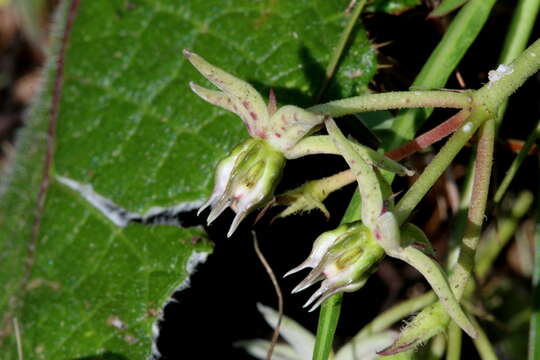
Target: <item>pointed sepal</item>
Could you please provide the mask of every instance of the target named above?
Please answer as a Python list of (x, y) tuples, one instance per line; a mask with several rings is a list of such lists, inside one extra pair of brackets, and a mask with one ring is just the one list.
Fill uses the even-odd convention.
[(194, 92), (207, 101), (237, 114), (244, 121), (251, 136), (265, 139), (269, 118), (267, 107), (261, 95), (248, 83), (209, 63), (198, 55), (184, 48), (183, 54), (199, 72), (222, 92), (222, 95), (215, 91), (207, 89), (192, 83), (190, 85)]
[(345, 137), (331, 118), (328, 118), (325, 122), (327, 130), (333, 141), (337, 149), (345, 159), (347, 163), (355, 175), (358, 185), (362, 200), (362, 220), (369, 228), (373, 228), (377, 219), (381, 214), (383, 209), (383, 196), (377, 176), (374, 170), (355, 149), (355, 148)]
[[(455, 296), (451, 288), (447, 277), (443, 269), (434, 259), (427, 255), (421, 250), (411, 245), (402, 247), (399, 226), (392, 212), (387, 212), (380, 216), (375, 227), (375, 237), (383, 247), (387, 255), (397, 258), (411, 265), (423, 275), (439, 298), (449, 316), (471, 337), (476, 337), (476, 329), (462, 308)], [(414, 236), (420, 236), (417, 232)]]
[(226, 236), (231, 236), (245, 217), (252, 211), (266, 204), (272, 197), (276, 186), (279, 181), (285, 162), (284, 156), (279, 152), (262, 140), (251, 138), (234, 148), (230, 155), (219, 163), (216, 174), (214, 190), (208, 201), (200, 208), (199, 213), (208, 206), (212, 208), (207, 221), (209, 225), (228, 207), (235, 211), (236, 215)]

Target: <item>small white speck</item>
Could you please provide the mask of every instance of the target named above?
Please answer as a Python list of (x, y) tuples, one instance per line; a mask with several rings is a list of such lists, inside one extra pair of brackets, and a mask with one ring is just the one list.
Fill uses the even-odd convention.
[(492, 70), (488, 72), (488, 76), (490, 83), (490, 85), (495, 82), (498, 81), (505, 76), (510, 74), (514, 71), (512, 67), (508, 65), (500, 64), (497, 68), (496, 70)]
[(466, 132), (470, 132), (473, 126), (474, 125), (470, 122), (467, 122), (463, 127), (463, 131)]
[(126, 328), (127, 327), (125, 323), (116, 316), (111, 316), (110, 318), (109, 316), (108, 322), (110, 325), (118, 329), (122, 330)]
[(537, 56), (536, 53), (531, 52), (530, 55), (532, 57), (536, 57)]
[(292, 35), (293, 38), (298, 39), (298, 34), (295, 32), (293, 32)]

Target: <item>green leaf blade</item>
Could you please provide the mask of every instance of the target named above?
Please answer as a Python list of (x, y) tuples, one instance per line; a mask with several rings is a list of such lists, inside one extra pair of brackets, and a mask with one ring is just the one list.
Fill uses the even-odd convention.
[[(142, 359), (150, 355), (152, 339), (151, 329), (166, 301), (189, 277), (189, 260), (204, 259), (212, 248), (202, 229), (128, 223), (120, 227), (79, 192), (60, 182), (64, 177), (82, 186), (90, 185), (96, 194), (136, 217), (164, 209), (187, 211), (196, 207), (210, 194), (215, 164), (237, 143), (248, 135), (241, 122), (235, 115), (208, 105), (191, 92), (187, 82), (201, 78), (182, 56), (182, 48), (191, 48), (229, 72), (250, 82), (260, 91), (275, 87), (280, 103), (310, 105), (319, 85), (317, 74), (323, 74), (329, 51), (339, 37), (341, 20), (348, 1), (331, 2), (323, 1), (280, 2), (262, 1), (134, 0), (104, 2), (82, 1), (67, 40), (57, 126), (46, 201), (42, 212), (35, 211), (42, 179), (54, 83), (57, 77), (55, 60), (60, 46), (70, 1), (64, 1), (60, 7), (55, 39), (41, 95), (29, 115), (28, 126), (21, 134), (11, 175), (5, 177), (0, 197), (0, 258), (2, 262), (0, 303), (3, 325), (11, 324), (14, 315), (24, 336), (22, 342), (25, 358), (78, 358), (108, 354), (121, 358)], [(17, 358), (16, 338), (12, 328), (7, 327), (0, 358)], [(34, 224), (39, 225), (33, 254), (28, 252)], [(360, 91), (371, 79), (355, 79), (355, 91)], [(35, 262), (27, 267), (29, 258)]]

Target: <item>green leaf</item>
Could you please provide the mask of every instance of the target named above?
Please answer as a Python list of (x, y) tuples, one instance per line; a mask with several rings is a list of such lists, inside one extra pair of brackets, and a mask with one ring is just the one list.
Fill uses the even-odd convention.
[(371, 46), (365, 30), (362, 25), (357, 25), (352, 31), (351, 37), (345, 50), (345, 54), (339, 62), (339, 67), (327, 90), (327, 98), (338, 99), (350, 96), (355, 96), (363, 94), (367, 92), (366, 84), (372, 79), (376, 72), (377, 68), (375, 52)]
[[(537, 204), (536, 209), (536, 219), (534, 239), (534, 261), (532, 285), (533, 286), (532, 305), (532, 312), (530, 318), (529, 340), (528, 359), (531, 360), (540, 357), (540, 281), (540, 208)], [(537, 194), (540, 194), (540, 187), (537, 191)]]
[(421, 4), (421, 0), (374, 0), (370, 5), (366, 7), (366, 11), (377, 12), (400, 13)]
[(436, 9), (431, 12), (429, 16), (432, 17), (439, 17), (444, 16), (460, 7), (466, 2), (469, 0), (445, 0), (439, 5), (438, 5)]
[[(199, 99), (188, 87), (189, 80), (200, 81), (200, 77), (181, 55), (182, 48), (190, 48), (229, 72), (252, 83), (259, 90), (276, 89), (278, 101), (298, 105), (312, 105), (312, 99), (322, 81), (326, 64), (344, 26), (344, 11), (349, 1), (308, 0), (291, 2), (239, 0), (144, 0), (80, 1), (78, 12), (68, 13), (73, 1), (61, 2), (56, 19), (55, 34), (42, 91), (28, 117), (27, 126), (19, 135), (16, 155), (2, 180), (0, 199), (0, 271), (1, 359), (17, 358), (17, 334), (26, 359), (81, 358), (106, 354), (115, 358), (143, 359), (151, 353), (152, 327), (168, 297), (187, 281), (190, 269), (212, 249), (201, 229), (166, 225), (147, 225), (128, 221), (168, 210), (174, 213), (195, 209), (211, 192), (214, 165), (247, 134), (238, 118)], [(51, 106), (58, 99), (59, 103), (57, 128), (52, 137), (55, 151), (49, 170), (48, 187), (44, 186), (43, 169), (47, 164), (47, 133), (54, 111)], [(360, 53), (365, 75), (375, 72), (375, 53), (369, 48), (364, 30), (358, 29), (357, 38), (365, 41)], [(361, 91), (371, 79), (371, 75), (355, 78), (341, 96), (350, 96), (352, 91)], [(68, 14), (74, 18), (72, 32), (65, 31)], [(56, 79), (62, 85), (59, 99), (53, 95)], [(57, 58), (64, 64), (63, 80), (57, 71)], [(65, 57), (60, 52), (64, 36), (66, 40)], [(46, 189), (46, 197), (39, 196), (40, 188)]]

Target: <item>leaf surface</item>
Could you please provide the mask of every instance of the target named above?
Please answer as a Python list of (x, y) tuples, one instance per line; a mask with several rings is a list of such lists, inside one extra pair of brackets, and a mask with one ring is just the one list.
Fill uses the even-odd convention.
[[(280, 103), (308, 106), (322, 82), (326, 64), (344, 26), (347, 1), (166, 0), (94, 1), (82, 0), (76, 13), (69, 12), (71, 0), (59, 5), (52, 48), (41, 94), (30, 112), (26, 128), (18, 135), (17, 154), (3, 176), (0, 198), (0, 285), (0, 313), (2, 318), (0, 359), (16, 359), (16, 327), (26, 359), (71, 359), (95, 356), (122, 359), (146, 359), (151, 352), (152, 328), (165, 302), (177, 288), (185, 286), (190, 271), (213, 248), (201, 228), (166, 225), (145, 225), (132, 220), (165, 211), (182, 212), (196, 208), (211, 192), (214, 165), (247, 134), (238, 118), (197, 98), (188, 87), (188, 81), (202, 79), (181, 55), (183, 47), (191, 49), (227, 71), (252, 83), (265, 97), (270, 87), (275, 88)], [(351, 79), (340, 95), (349, 96), (364, 90), (377, 66), (364, 29), (357, 29), (353, 52), (345, 54), (344, 63), (365, 67), (359, 70), (365, 75)], [(39, 197), (47, 155), (47, 130), (51, 122), (51, 105), (59, 100), (57, 128), (52, 135), (55, 150), (50, 167), (46, 197)], [(60, 97), (53, 95), (59, 75), (56, 59), (64, 65)], [(74, 16), (73, 29), (66, 34), (67, 17)], [(124, 223), (113, 221), (115, 214), (124, 218)], [(66, 42), (65, 54), (59, 54), (64, 38)], [(342, 69), (335, 76), (344, 77)]]

